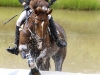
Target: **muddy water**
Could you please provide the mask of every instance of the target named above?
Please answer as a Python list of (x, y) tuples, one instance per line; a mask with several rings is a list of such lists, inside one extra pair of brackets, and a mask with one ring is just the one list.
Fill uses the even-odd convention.
[[(57, 23), (61, 24), (63, 28), (64, 28), (66, 32), (68, 45), (67, 48), (67, 55), (63, 65), (63, 71), (70, 72), (74, 72), (91, 73), (100, 73), (100, 11), (81, 11), (63, 10), (53, 10), (52, 14), (54, 18), (54, 19)], [(18, 68), (29, 69), (27, 63), (27, 61), (21, 58), (20, 55), (16, 56), (8, 53), (6, 50), (6, 49), (14, 40), (14, 36), (15, 24), (18, 17), (15, 18), (7, 24), (5, 25), (3, 25), (4, 22), (21, 11), (23, 8), (0, 7), (0, 68)], [(52, 60), (51, 61), (51, 70), (54, 70), (54, 64)]]

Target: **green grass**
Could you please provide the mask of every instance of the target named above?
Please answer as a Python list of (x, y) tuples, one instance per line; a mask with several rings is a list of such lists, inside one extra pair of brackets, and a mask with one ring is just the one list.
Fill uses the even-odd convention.
[[(99, 10), (100, 8), (100, 0), (58, 0), (50, 7), (57, 9), (68, 9), (81, 10)], [(0, 0), (0, 6), (11, 6), (15, 7), (16, 5), (16, 7), (21, 6), (21, 5), (18, 0), (7, 0), (3, 1), (5, 0)]]
[(64, 0), (59, 0), (51, 7), (55, 8), (59, 8), (63, 9), (61, 8), (66, 9), (73, 9), (78, 10), (76, 9), (83, 10), (96, 10), (100, 9), (100, 1), (99, 3), (100, 0), (68, 0), (62, 1)]
[(22, 5), (17, 1), (19, 0), (0, 0), (0, 6), (6, 6), (17, 7)]

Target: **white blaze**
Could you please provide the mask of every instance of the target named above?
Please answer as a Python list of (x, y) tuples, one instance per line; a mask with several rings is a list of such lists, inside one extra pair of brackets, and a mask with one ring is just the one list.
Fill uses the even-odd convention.
[(42, 28), (44, 24), (44, 20), (41, 24)]
[(43, 34), (43, 30), (44, 20), (41, 24), (42, 28), (42, 36)]

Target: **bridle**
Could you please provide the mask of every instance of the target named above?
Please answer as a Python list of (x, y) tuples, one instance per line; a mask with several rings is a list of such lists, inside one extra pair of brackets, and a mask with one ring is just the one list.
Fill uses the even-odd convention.
[[(42, 19), (42, 18), (39, 18), (37, 16), (32, 17), (34, 18), (34, 24), (33, 23), (34, 27), (35, 28), (33, 32), (31, 29), (28, 27), (29, 32), (31, 33), (31, 36), (30, 35), (31, 39), (33, 40), (31, 41), (33, 44), (34, 45), (34, 47), (37, 47), (37, 44), (38, 42), (44, 42), (44, 40), (46, 38), (46, 35), (42, 38), (36, 33), (36, 25), (37, 25), (36, 20), (43, 21), (45, 22), (46, 20), (48, 20), (48, 17), (47, 18), (44, 18)], [(33, 42), (32, 42), (33, 41)], [(45, 46), (44, 46), (45, 47)]]
[[(48, 17), (43, 19), (41, 18), (37, 18), (37, 16), (34, 16), (34, 19), (37, 20), (44, 22), (49, 19), (48, 18)], [(35, 21), (34, 23), (35, 27), (37, 24)], [(40, 39), (43, 40), (43, 39), (44, 38)], [(37, 33), (37, 35), (38, 35), (38, 34)]]

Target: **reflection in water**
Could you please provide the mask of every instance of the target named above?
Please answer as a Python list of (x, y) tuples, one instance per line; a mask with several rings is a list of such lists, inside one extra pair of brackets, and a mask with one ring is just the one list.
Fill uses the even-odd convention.
[[(52, 14), (54, 16), (54, 20), (57, 22), (62, 25), (62, 26), (65, 30), (67, 35), (68, 49), (66, 59), (64, 62), (63, 67), (63, 71), (70, 72), (76, 72), (93, 73), (100, 73), (100, 65), (99, 67), (100, 60), (99, 62), (100, 56), (100, 46), (99, 48), (100, 42), (100, 34), (99, 36), (100, 30), (100, 15), (100, 11), (78, 11), (60, 10), (54, 10)], [(14, 40), (14, 36), (15, 24), (18, 17), (14, 19), (6, 25), (3, 25), (4, 22), (22, 10), (22, 8), (14, 8), (8, 7), (10, 8), (0, 7), (0, 46), (1, 50), (0, 51), (0, 68), (28, 68), (27, 61), (21, 58), (20, 55), (16, 56), (12, 54), (9, 54), (6, 50), (6, 49)], [(54, 64), (52, 60), (51, 63), (51, 70), (54, 70)]]

